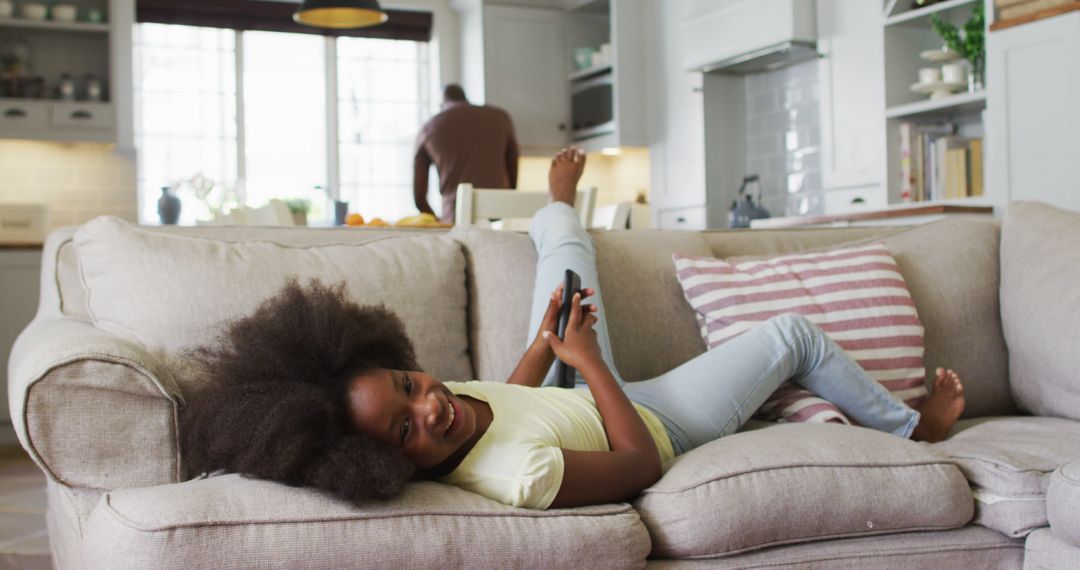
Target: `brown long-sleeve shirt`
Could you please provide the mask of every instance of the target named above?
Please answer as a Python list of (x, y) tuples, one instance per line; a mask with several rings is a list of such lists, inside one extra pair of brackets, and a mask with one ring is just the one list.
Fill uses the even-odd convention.
[(499, 108), (490, 106), (476, 106), (462, 102), (450, 104), (426, 123), (418, 136), (416, 154), (414, 160), (414, 197), (417, 208), (422, 212), (434, 213), (427, 200), (428, 172), (431, 164), (435, 164), (439, 174), (442, 203), (441, 220), (446, 223), (454, 223), (457, 186), (461, 183), (470, 183), (480, 188), (515, 188), (517, 181), (517, 165), (520, 152), (509, 113)]

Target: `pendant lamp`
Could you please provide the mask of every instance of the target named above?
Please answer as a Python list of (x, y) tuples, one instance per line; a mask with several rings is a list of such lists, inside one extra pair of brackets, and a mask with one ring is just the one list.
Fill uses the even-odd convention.
[(294, 21), (301, 24), (316, 27), (338, 29), (360, 28), (378, 25), (387, 21), (388, 16), (381, 8), (377, 0), (305, 0), (294, 14)]

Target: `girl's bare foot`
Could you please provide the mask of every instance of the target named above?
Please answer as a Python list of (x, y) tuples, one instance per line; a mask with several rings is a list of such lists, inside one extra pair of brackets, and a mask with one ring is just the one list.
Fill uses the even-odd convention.
[(549, 172), (549, 190), (552, 200), (566, 203), (573, 206), (575, 201), (577, 185), (582, 175), (585, 165), (586, 157), (584, 152), (576, 148), (564, 148), (554, 157)]
[(937, 442), (945, 439), (958, 419), (964, 408), (963, 386), (957, 374), (952, 370), (937, 368), (933, 392), (917, 409), (921, 415), (920, 423), (913, 432), (911, 438), (917, 441)]

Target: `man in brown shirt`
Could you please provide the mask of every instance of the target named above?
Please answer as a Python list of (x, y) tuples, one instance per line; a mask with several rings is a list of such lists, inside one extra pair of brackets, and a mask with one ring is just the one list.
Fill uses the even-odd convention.
[(459, 85), (450, 84), (445, 87), (442, 111), (429, 120), (423, 127), (418, 137), (414, 165), (414, 200), (419, 211), (435, 214), (427, 200), (429, 166), (434, 163), (439, 173), (442, 202), (441, 221), (454, 224), (457, 187), (459, 183), (470, 183), (479, 188), (501, 188), (512, 189), (516, 187), (519, 150), (510, 115), (498, 107), (470, 105)]

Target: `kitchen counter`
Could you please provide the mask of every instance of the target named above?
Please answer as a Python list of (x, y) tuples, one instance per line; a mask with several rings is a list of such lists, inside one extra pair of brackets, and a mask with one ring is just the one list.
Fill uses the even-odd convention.
[(751, 224), (751, 229), (771, 229), (804, 226), (824, 226), (839, 227), (857, 225), (908, 225), (924, 223), (955, 215), (974, 215), (991, 216), (994, 209), (990, 206), (915, 203), (880, 210), (853, 212), (845, 214), (829, 215), (794, 216), (753, 220)]

